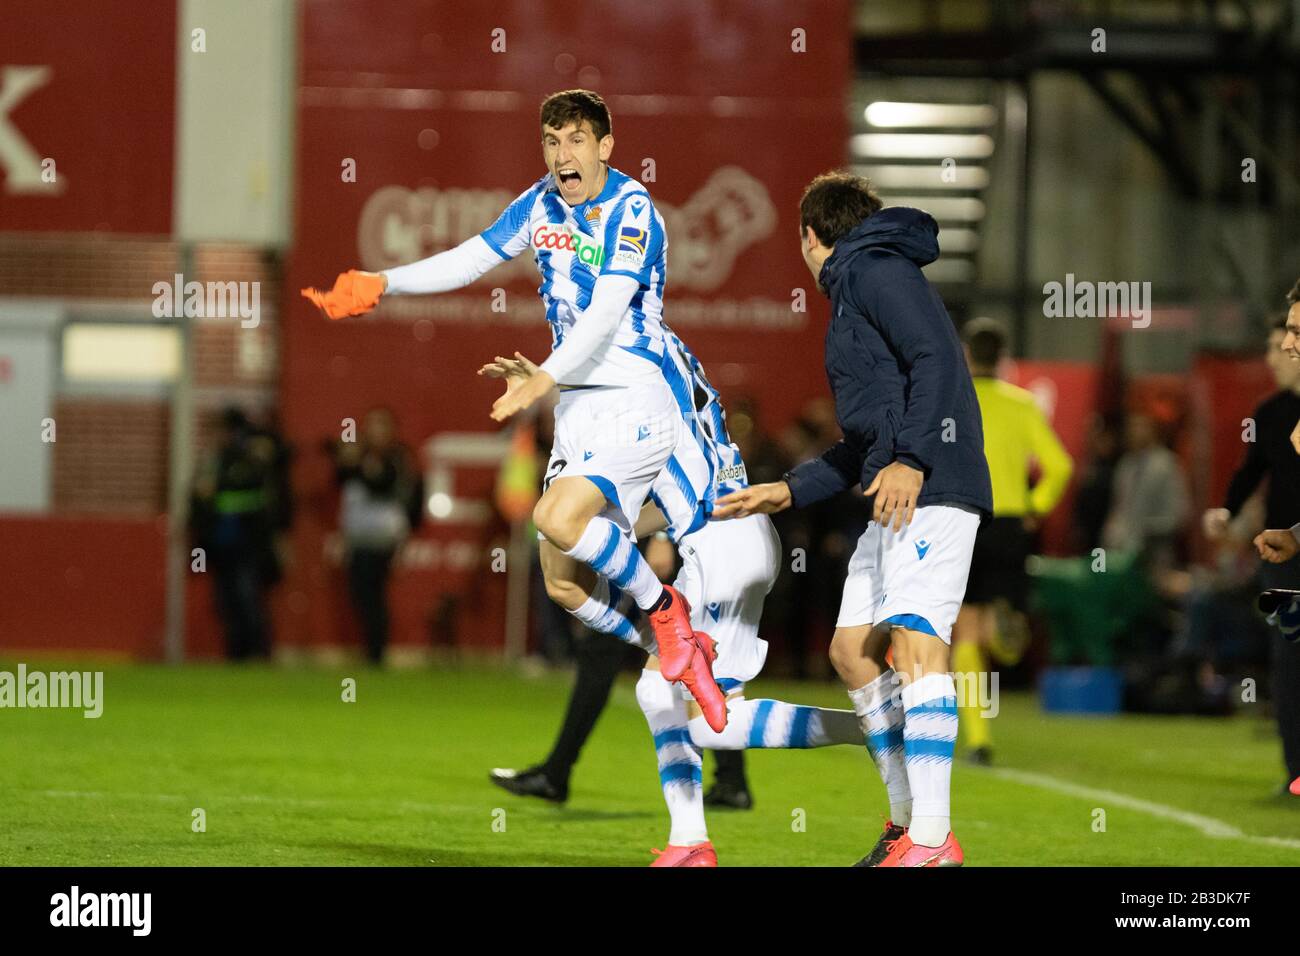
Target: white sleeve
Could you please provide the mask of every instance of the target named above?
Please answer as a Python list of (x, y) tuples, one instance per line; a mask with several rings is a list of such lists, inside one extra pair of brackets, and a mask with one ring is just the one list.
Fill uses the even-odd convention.
[(450, 291), (467, 286), (495, 266), (505, 261), (479, 234), (451, 249), (414, 263), (381, 271), (388, 281), (385, 295), (427, 294)]
[(562, 382), (589, 359), (612, 338), (640, 285), (635, 277), (619, 274), (602, 274), (595, 281), (591, 300), (587, 308), (576, 321), (565, 339), (540, 366), (558, 383)]

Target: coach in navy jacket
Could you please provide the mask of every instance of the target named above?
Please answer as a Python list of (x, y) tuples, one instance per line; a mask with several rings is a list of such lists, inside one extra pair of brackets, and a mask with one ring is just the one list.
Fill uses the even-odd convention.
[(962, 602), (979, 525), (992, 512), (992, 495), (976, 395), (955, 329), (920, 268), (938, 257), (936, 222), (921, 210), (884, 208), (866, 180), (842, 172), (814, 178), (800, 202), (800, 231), (804, 259), (831, 302), (832, 317), (826, 338), (825, 364), (844, 438), (821, 456), (792, 469), (782, 481), (752, 486), (717, 500), (715, 517), (770, 513), (824, 499), (859, 483), (873, 502), (874, 522), (864, 531), (849, 562), (829, 656), (852, 701), (858, 722), (889, 797), (890, 815), (874, 848), (855, 865), (866, 867), (961, 866), (965, 856), (950, 826), (951, 768), (957, 733), (957, 689), (949, 670), (952, 633)]
[[(981, 413), (957, 333), (943, 304), (920, 270), (938, 257), (937, 224), (927, 212), (899, 206), (873, 212), (836, 240), (817, 273), (819, 287), (830, 297), (832, 316), (825, 343), (825, 365), (844, 438), (819, 457), (799, 465), (785, 476), (789, 499), (780, 501), (786, 490), (773, 486), (774, 504), (740, 493), (720, 501), (719, 516), (807, 506), (858, 484), (879, 499), (888, 488), (874, 487), (881, 472), (896, 462), (920, 474), (920, 488), (913, 500), (876, 501), (876, 520), (889, 521), (899, 509), (905, 521), (913, 507), (937, 504), (961, 504), (992, 515), (992, 489), (983, 450)], [(805, 246), (805, 256), (814, 267), (818, 257)]]
[(832, 316), (825, 343), (825, 365), (844, 439), (787, 475), (796, 508), (821, 500), (859, 483), (868, 490), (881, 469), (896, 461), (922, 472), (925, 479), (915, 505), (958, 503), (992, 514), (992, 491), (983, 449), (980, 410), (958, 336), (940, 298), (920, 270), (938, 257), (937, 224), (929, 214), (912, 208), (888, 208), (868, 217), (837, 242), (821, 269), (819, 283), (831, 299)]

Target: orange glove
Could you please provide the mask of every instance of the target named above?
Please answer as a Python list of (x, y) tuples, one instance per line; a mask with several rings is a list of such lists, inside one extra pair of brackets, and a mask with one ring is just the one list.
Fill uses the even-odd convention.
[(328, 318), (337, 319), (364, 314), (374, 308), (384, 291), (387, 282), (382, 275), (366, 273), (356, 270), (350, 270), (339, 275), (332, 289), (325, 293), (311, 287), (301, 290), (301, 294), (323, 310)]

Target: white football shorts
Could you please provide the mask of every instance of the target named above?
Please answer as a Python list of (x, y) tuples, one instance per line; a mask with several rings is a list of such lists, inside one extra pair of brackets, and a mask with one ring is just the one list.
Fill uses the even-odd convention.
[[(684, 537), (678, 548), (683, 564), (673, 585), (686, 598), (692, 609), (691, 626), (717, 640), (718, 657), (712, 666), (714, 677), (725, 692), (730, 693), (758, 675), (764, 665), (768, 644), (758, 636), (764, 601), (775, 582), (780, 569), (781, 551), (779, 536), (767, 515), (751, 515), (746, 518), (706, 522), (700, 529)], [(682, 694), (690, 696), (682, 684)]]
[(897, 533), (872, 521), (861, 536), (850, 561), (836, 627), (891, 624), (934, 635), (951, 644), (951, 632), (964, 596), (980, 513), (964, 506), (940, 504), (916, 508), (912, 522)]
[(545, 490), (555, 478), (579, 476), (587, 478), (603, 492), (608, 506), (604, 514), (629, 533), (656, 478), (664, 471), (681, 439), (684, 424), (675, 400), (666, 383), (655, 382), (622, 387), (607, 386), (562, 390), (555, 412), (555, 429), (552, 451), (543, 484)]

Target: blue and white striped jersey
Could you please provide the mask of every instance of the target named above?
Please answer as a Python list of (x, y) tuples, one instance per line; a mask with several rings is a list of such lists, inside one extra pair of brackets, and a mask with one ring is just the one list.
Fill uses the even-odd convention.
[(701, 362), (669, 327), (663, 325), (665, 348), (662, 370), (688, 428), (694, 447), (674, 454), (667, 469), (655, 482), (650, 495), (669, 521), (668, 534), (676, 541), (700, 527), (710, 518), (716, 498), (748, 486), (747, 472), (739, 450), (731, 441), (726, 424), (726, 415), (718, 392), (708, 380)]
[(596, 278), (604, 273), (634, 277), (640, 284), (611, 341), (560, 385), (622, 385), (659, 379), (664, 347), (661, 317), (666, 273), (667, 241), (663, 221), (643, 184), (608, 166), (607, 182), (598, 197), (574, 207), (561, 200), (553, 174), (547, 173), (514, 201), (480, 237), (504, 259), (512, 259), (531, 247), (541, 278), (539, 292), (552, 333), (552, 349), (558, 347), (591, 301)]

